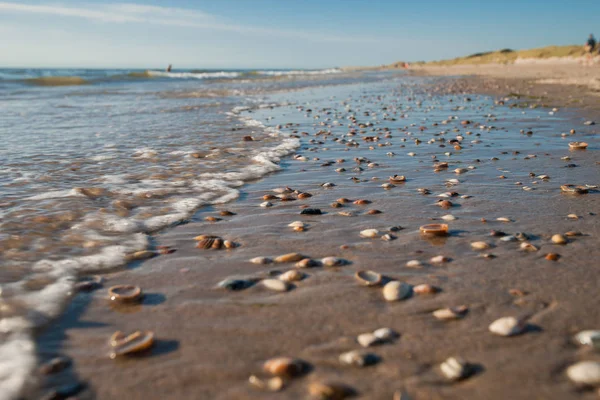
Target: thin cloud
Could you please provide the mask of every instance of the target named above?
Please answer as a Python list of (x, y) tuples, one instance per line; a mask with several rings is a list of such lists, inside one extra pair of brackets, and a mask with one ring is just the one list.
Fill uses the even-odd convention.
[(44, 5), (22, 4), (10, 2), (0, 2), (0, 11), (27, 14), (38, 14), (87, 19), (107, 23), (143, 23), (214, 30), (263, 35), (275, 35), (321, 42), (346, 42), (363, 43), (377, 41), (375, 38), (355, 37), (315, 33), (302, 31), (284, 30), (242, 25), (222, 20), (216, 16), (196, 10), (171, 7), (152, 6), (127, 3), (116, 3), (100, 6), (91, 5), (76, 7), (71, 7), (56, 5)]

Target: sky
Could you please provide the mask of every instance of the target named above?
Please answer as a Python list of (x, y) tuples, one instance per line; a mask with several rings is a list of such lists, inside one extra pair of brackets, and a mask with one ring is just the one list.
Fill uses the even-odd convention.
[(600, 36), (600, 1), (514, 0), (493, 1), (449, 0), (408, 1), (398, 0), (173, 0), (78, 1), (70, 0), (0, 0), (0, 67), (162, 68), (171, 63), (177, 68), (324, 68), (340, 66), (370, 66), (396, 62), (443, 59), (503, 48), (522, 49), (550, 45), (583, 44), (589, 34), (595, 32)]

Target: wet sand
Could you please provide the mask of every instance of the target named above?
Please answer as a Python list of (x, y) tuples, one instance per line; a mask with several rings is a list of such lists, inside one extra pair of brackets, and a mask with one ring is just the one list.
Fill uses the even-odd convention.
[[(40, 360), (66, 355), (73, 366), (42, 380), (44, 394), (62, 385), (80, 382), (86, 385), (76, 398), (203, 399), (308, 398), (307, 385), (314, 381), (331, 380), (346, 383), (363, 399), (391, 399), (395, 391), (403, 391), (411, 399), (596, 399), (595, 391), (577, 389), (564, 374), (565, 367), (580, 360), (600, 360), (593, 351), (574, 345), (571, 337), (580, 330), (600, 328), (597, 300), (599, 247), (598, 192), (577, 196), (561, 194), (560, 185), (567, 183), (598, 185), (598, 126), (583, 126), (583, 121), (599, 116), (565, 111), (550, 116), (548, 110), (498, 106), (469, 86), (471, 102), (462, 94), (434, 101), (439, 94), (463, 92), (461, 80), (420, 80), (416, 86), (371, 90), (369, 85), (347, 88), (334, 99), (316, 89), (304, 94), (317, 99), (300, 111), (293, 107), (257, 113), (255, 119), (276, 115), (268, 125), (294, 123), (282, 131), (305, 136), (299, 153), (309, 160), (282, 159), (283, 171), (246, 186), (239, 201), (199, 212), (191, 222), (154, 236), (155, 245), (171, 246), (176, 252), (132, 265), (126, 270), (105, 275), (104, 289), (76, 295), (67, 313), (39, 337)], [(258, 256), (275, 256), (295, 251), (316, 259), (334, 255), (350, 262), (346, 266), (301, 269), (308, 276), (285, 294), (269, 291), (260, 284), (235, 292), (214, 288), (227, 277), (263, 278), (295, 268), (293, 264), (256, 265), (247, 261)], [(298, 357), (311, 365), (307, 375), (289, 381), (283, 391), (269, 394), (248, 385), (249, 375), (264, 376), (262, 362), (276, 356)], [(428, 283), (442, 289), (437, 295), (417, 295), (394, 303), (384, 301), (380, 287), (359, 287), (352, 274), (366, 268), (413, 285)], [(398, 339), (367, 350), (382, 358), (376, 365), (361, 368), (340, 365), (339, 354), (359, 348), (356, 335), (387, 326), (400, 333)], [(158, 341), (150, 353), (126, 359), (109, 360), (107, 340), (115, 330), (129, 331), (154, 330)], [(146, 295), (141, 305), (117, 308), (110, 305), (105, 291), (111, 284), (141, 285)], [(477, 366), (474, 377), (451, 384), (439, 373), (439, 364), (451, 356), (460, 356)], [(488, 331), (489, 324), (500, 317), (529, 315), (529, 330), (515, 337), (497, 337)], [(312, 194), (312, 198), (287, 202), (273, 200), (274, 208), (261, 208), (262, 196), (285, 185)], [(358, 148), (331, 140), (348, 133), (348, 126), (333, 125), (326, 117), (348, 124), (345, 98), (359, 123), (373, 122), (373, 127), (355, 127)], [(419, 234), (419, 227), (448, 214), (456, 215), (447, 238), (428, 239)], [(195, 248), (194, 236), (211, 233), (241, 244), (232, 250), (204, 250)], [(493, 230), (527, 233), (538, 252), (519, 251), (520, 242), (506, 243), (488, 235)], [(435, 309), (468, 305), (468, 315), (457, 321), (438, 321), (431, 314)], [(384, 233), (393, 226), (402, 226), (392, 241), (360, 238), (359, 231), (373, 227)], [(340, 197), (372, 200), (370, 205), (333, 208), (330, 204)], [(444, 210), (434, 204), (449, 190), (472, 198), (450, 197), (454, 207)], [(551, 235), (571, 231), (583, 232), (564, 245), (551, 244)], [(482, 240), (491, 244), (494, 258), (484, 258), (469, 243)], [(407, 182), (385, 191), (381, 186), (392, 174), (407, 175)], [(426, 143), (430, 138), (452, 138), (463, 134), (462, 150), (454, 150), (448, 142)], [(365, 157), (379, 165), (356, 172), (353, 157)], [(237, 213), (212, 224), (203, 219), (226, 209)], [(585, 139), (589, 150), (569, 152), (567, 142)], [(432, 155), (451, 164), (449, 170), (434, 172)], [(286, 225), (299, 219), (309, 225), (305, 232), (296, 232)], [(324, 215), (300, 215), (302, 205), (320, 208)], [(451, 260), (438, 266), (428, 261), (439, 254)], [(407, 268), (408, 260), (422, 260), (422, 268)], [(560, 253), (559, 261), (545, 260), (545, 254)], [(357, 211), (355, 218), (338, 215), (338, 211)], [(380, 136), (379, 142), (363, 142), (363, 136)], [(462, 174), (453, 173), (454, 168), (477, 167)], [(447, 188), (447, 179), (459, 179), (460, 184)], [(573, 128), (578, 132), (565, 138), (559, 134)], [(431, 189), (429, 196), (418, 193), (418, 187)], [(523, 291), (525, 296), (510, 295), (511, 288)], [(334, 182), (334, 188), (321, 187), (323, 182)], [(551, 176), (547, 182), (536, 177), (543, 174)], [(521, 134), (519, 129), (532, 130), (532, 135)], [(509, 217), (511, 222), (495, 221), (499, 217)], [(382, 214), (365, 214), (375, 208)], [(391, 128), (387, 139), (383, 127)], [(464, 127), (462, 120), (474, 121)]]

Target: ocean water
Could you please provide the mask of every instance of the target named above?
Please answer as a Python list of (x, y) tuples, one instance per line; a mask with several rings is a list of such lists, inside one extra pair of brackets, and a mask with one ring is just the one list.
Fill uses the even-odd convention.
[(0, 333), (0, 398), (13, 398), (27, 383), (36, 358), (32, 336), (34, 330), (56, 317), (68, 301), (78, 277), (84, 274), (105, 271), (125, 265), (130, 254), (152, 248), (151, 234), (192, 219), (197, 210), (206, 205), (230, 202), (238, 198), (240, 186), (280, 169), (279, 159), (293, 153), (300, 144), (299, 137), (281, 134), (277, 126), (268, 127), (252, 117), (254, 112), (289, 105), (289, 101), (271, 101), (268, 97), (275, 93), (285, 93), (303, 88), (395, 79), (394, 74), (355, 74), (333, 69), (323, 70), (199, 71), (79, 70), (0, 69), (0, 278)]

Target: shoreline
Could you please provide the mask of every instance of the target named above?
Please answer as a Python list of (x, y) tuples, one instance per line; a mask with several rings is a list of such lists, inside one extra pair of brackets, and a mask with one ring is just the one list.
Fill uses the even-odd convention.
[[(74, 366), (48, 379), (45, 390), (83, 380), (89, 385), (77, 398), (147, 397), (174, 398), (296, 398), (304, 395), (306, 382), (333, 378), (353, 386), (363, 398), (390, 399), (394, 390), (404, 390), (416, 399), (437, 397), (450, 398), (502, 398), (502, 385), (514, 385), (514, 374), (533, 372), (532, 384), (525, 384), (518, 398), (534, 395), (537, 382), (546, 398), (574, 394), (559, 366), (576, 358), (576, 351), (564, 343), (574, 328), (587, 328), (600, 325), (600, 315), (579, 291), (568, 290), (569, 279), (581, 283), (597, 281), (592, 271), (576, 272), (585, 260), (572, 259), (577, 252), (590, 251), (589, 259), (599, 256), (593, 247), (599, 233), (593, 215), (576, 222), (563, 219), (567, 212), (584, 213), (598, 204), (593, 194), (577, 201), (553, 195), (557, 182), (533, 192), (533, 204), (543, 204), (558, 214), (540, 222), (541, 211), (533, 208), (530, 216), (501, 199), (490, 198), (486, 191), (509, 194), (526, 202), (525, 192), (486, 181), (494, 166), (488, 163), (480, 166), (489, 172), (458, 177), (474, 184), (454, 188), (474, 197), (445, 212), (432, 205), (437, 197), (416, 194), (416, 187), (429, 186), (436, 193), (446, 191), (442, 180), (456, 177), (448, 171), (441, 176), (430, 173), (430, 158), (420, 157), (425, 166), (403, 167), (385, 160), (386, 148), (367, 150), (367, 143), (348, 152), (324, 135), (313, 136), (321, 129), (291, 109), (278, 117), (272, 123), (294, 121), (288, 132), (307, 131), (315, 143), (302, 142), (302, 154), (309, 158), (327, 154), (322, 160), (303, 163), (287, 158), (281, 161), (284, 170), (245, 187), (239, 201), (201, 210), (193, 220), (226, 208), (238, 214), (215, 223), (193, 222), (154, 236), (156, 243), (178, 249), (173, 254), (149, 260), (134, 268), (106, 275), (105, 288), (76, 296), (66, 314), (40, 337), (39, 355), (45, 360), (64, 353), (74, 361)], [(552, 282), (547, 270), (557, 273), (556, 267), (545, 260), (496, 245), (497, 259), (485, 260), (467, 248), (475, 236), (484, 240), (490, 228), (535, 229), (534, 243), (550, 249), (545, 236), (559, 229), (580, 229), (589, 235), (565, 246), (562, 262), (574, 262), (571, 268), (558, 269), (564, 282)], [(274, 294), (257, 285), (235, 294), (214, 289), (215, 283), (229, 276), (268, 276), (271, 269), (284, 271), (293, 265), (252, 266), (246, 260), (261, 255), (274, 256), (295, 250), (316, 258), (335, 256), (351, 261), (346, 267), (306, 269), (309, 276), (288, 293)], [(276, 394), (260, 393), (245, 383), (250, 373), (260, 373), (260, 362), (277, 355), (294, 355), (311, 363), (315, 371)], [(425, 282), (443, 288), (441, 294), (390, 304), (382, 303), (378, 289), (358, 288), (351, 275), (358, 269), (372, 269), (414, 285)], [(340, 352), (355, 348), (354, 335), (387, 325), (401, 332), (398, 342), (373, 349), (384, 361), (365, 369), (341, 368), (335, 361)], [(159, 340), (149, 357), (113, 361), (104, 356), (107, 337), (115, 330), (153, 329)], [(484, 330), (492, 317), (519, 311), (533, 313), (532, 323), (544, 329), (515, 338), (493, 338)], [(457, 352), (484, 367), (483, 372), (462, 384), (448, 385), (435, 373), (435, 365)], [(332, 166), (324, 170), (320, 163), (344, 156), (348, 170), (352, 157), (374, 155), (382, 166), (361, 173), (368, 179), (362, 185), (349, 182), (352, 171), (338, 177)], [(111, 309), (105, 297), (106, 287), (120, 283), (136, 283), (148, 293), (139, 308)], [(459, 216), (448, 239), (431, 243), (420, 238), (417, 227), (450, 212)], [(271, 209), (259, 208), (260, 198), (272, 188), (288, 185), (314, 194), (310, 199), (277, 204)], [(243, 244), (237, 249), (206, 254), (194, 248), (193, 235), (213, 233)], [(563, 151), (551, 146), (537, 150), (534, 169), (560, 176), (567, 170), (554, 167)], [(474, 83), (469, 77), (437, 84), (441, 93), (467, 93), (492, 89), (495, 83)], [(436, 308), (469, 304), (469, 315), (463, 320), (447, 324), (432, 320), (429, 313)], [(360, 239), (359, 229), (397, 225), (405, 226), (390, 243)], [(329, 204), (341, 196), (372, 199), (373, 204), (366, 207), (349, 206), (341, 209), (360, 212), (356, 218), (337, 216)], [(581, 177), (594, 178), (593, 153), (597, 147), (594, 126), (586, 132), (594, 149), (580, 155), (584, 168)], [(405, 171), (410, 180), (406, 184), (386, 192), (379, 187), (391, 175)], [(504, 213), (520, 216), (510, 227), (496, 222), (484, 224), (478, 219)], [(519, 158), (502, 165), (513, 165), (515, 179), (526, 179), (530, 161), (525, 159)], [(300, 203), (326, 209), (326, 215), (305, 217), (298, 215)], [(403, 156), (414, 145), (398, 148), (406, 130), (392, 133), (393, 150)], [(437, 267), (425, 261), (441, 252), (454, 260), (445, 267)], [(309, 224), (307, 232), (292, 232), (286, 223), (299, 219)], [(515, 286), (532, 294), (516, 300), (507, 292)], [(422, 269), (403, 267), (412, 258), (425, 260)], [(549, 345), (555, 354), (547, 355), (547, 348), (537, 338), (551, 333)], [(365, 108), (380, 109), (376, 96), (366, 100)], [(459, 113), (483, 121), (477, 109)], [(327, 190), (318, 186), (330, 178), (338, 186)], [(553, 366), (547, 370), (534, 370), (541, 359)], [(519, 357), (522, 347), (531, 351), (530, 361)], [(472, 158), (458, 156), (457, 167), (471, 162)], [(328, 124), (337, 137), (345, 128)], [(364, 215), (367, 209), (380, 209), (384, 214)], [(421, 149), (441, 156), (444, 150)], [(510, 357), (518, 357), (520, 366), (509, 363)], [(555, 319), (557, 309), (569, 312)], [(558, 292), (550, 295), (544, 292), (545, 287)], [(579, 117), (569, 119), (573, 127)], [(536, 124), (533, 119), (519, 125)], [(449, 126), (461, 130), (456, 121)], [(368, 180), (377, 174), (381, 181)], [(327, 112), (314, 110), (325, 118)], [(588, 317), (595, 323), (585, 325)]]

